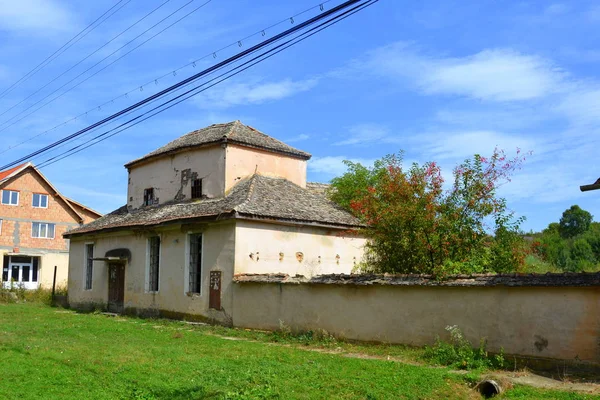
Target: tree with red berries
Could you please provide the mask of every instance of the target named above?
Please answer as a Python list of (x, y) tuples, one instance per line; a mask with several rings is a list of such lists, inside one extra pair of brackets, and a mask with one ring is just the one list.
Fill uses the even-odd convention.
[(478, 155), (465, 161), (453, 170), (453, 182), (449, 188), (445, 187), (440, 168), (434, 161), (421, 165), (414, 163), (406, 169), (402, 164), (402, 154), (387, 156), (376, 162), (372, 168), (347, 161), (348, 171), (343, 175), (333, 179), (329, 194), (331, 199), (350, 211), (365, 224), (364, 233), (368, 239), (365, 264), (363, 270), (384, 273), (423, 273), (440, 275), (457, 273), (518, 271), (524, 264), (526, 247), (519, 233), (519, 226), (524, 218), (517, 218), (508, 210), (505, 199), (498, 196), (497, 190), (499, 186), (509, 181), (513, 172), (521, 166), (524, 158), (519, 149), (515, 158), (509, 159), (503, 151), (496, 149), (489, 159)]

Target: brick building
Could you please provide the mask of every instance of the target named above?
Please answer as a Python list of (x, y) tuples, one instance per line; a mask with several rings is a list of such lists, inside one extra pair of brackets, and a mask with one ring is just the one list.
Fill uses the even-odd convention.
[(99, 218), (101, 214), (83, 205), (65, 197), (30, 163), (26, 163), (0, 173), (0, 262), (2, 272), (1, 279), (3, 285), (21, 284), (28, 289), (34, 289), (41, 285), (48, 287), (52, 285), (54, 266), (57, 266), (57, 282), (62, 285), (67, 284), (69, 241), (61, 236), (68, 230)]

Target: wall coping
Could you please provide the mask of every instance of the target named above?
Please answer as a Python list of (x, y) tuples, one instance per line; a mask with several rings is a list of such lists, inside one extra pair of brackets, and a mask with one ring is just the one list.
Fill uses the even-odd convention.
[(410, 274), (406, 275), (372, 274), (338, 274), (320, 275), (308, 278), (302, 275), (291, 276), (283, 273), (265, 274), (248, 274), (235, 274), (233, 281), (238, 284), (255, 283), (304, 284), (348, 285), (361, 286), (377, 285), (384, 286), (434, 286), (457, 287), (479, 287), (496, 286), (519, 287), (593, 287), (600, 286), (600, 273), (557, 273), (535, 274), (486, 274), (456, 275), (437, 280), (433, 275)]

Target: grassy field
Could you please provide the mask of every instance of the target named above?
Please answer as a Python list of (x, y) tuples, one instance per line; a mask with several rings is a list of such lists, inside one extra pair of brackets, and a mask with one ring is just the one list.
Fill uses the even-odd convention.
[[(339, 355), (306, 351), (298, 348), (244, 340), (227, 340), (214, 333), (227, 333), (227, 329), (197, 327), (177, 322), (108, 317), (100, 314), (85, 314), (33, 304), (0, 304), (0, 399), (277, 399), (464, 399), (480, 397), (469, 387), (468, 378), (445, 369), (410, 365), (389, 361), (343, 357)], [(582, 399), (591, 397), (571, 393), (545, 391), (519, 387), (507, 393), (506, 398), (528, 398)]]

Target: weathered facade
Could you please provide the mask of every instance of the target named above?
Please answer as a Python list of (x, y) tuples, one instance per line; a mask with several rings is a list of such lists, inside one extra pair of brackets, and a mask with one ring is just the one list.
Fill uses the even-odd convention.
[(309, 276), (322, 273), (349, 273), (362, 258), (364, 239), (355, 235), (355, 230), (360, 224), (355, 218), (326, 199), (322, 192), (307, 189), (306, 162), (311, 156), (236, 121), (226, 124), (220, 124), (189, 133), (127, 165), (129, 179), (126, 205), (100, 219), (65, 234), (71, 241), (69, 273), (69, 302), (76, 307), (107, 305), (111, 310), (213, 319), (230, 324), (233, 311), (232, 282), (234, 274), (246, 272), (302, 274)]
[(331, 275), (308, 278), (290, 276), (283, 274), (240, 274), (235, 277), (233, 287), (233, 325), (238, 327), (271, 330), (279, 329), (282, 323), (296, 331), (324, 330), (338, 337), (363, 341), (372, 341), (420, 346), (433, 344), (437, 336), (449, 341), (448, 326), (457, 326), (469, 341), (475, 345), (483, 338), (487, 341), (488, 350), (533, 359), (527, 362), (539, 368), (556, 368), (555, 359), (569, 361), (569, 364), (560, 363), (561, 370), (587, 366), (600, 372), (600, 273), (566, 273), (562, 274), (526, 275), (519, 274), (499, 275), (474, 275), (456, 276), (443, 280), (421, 275)]
[(68, 230), (97, 219), (101, 214), (61, 195), (39, 171), (29, 162), (8, 170), (0, 172), (0, 261), (2, 268), (1, 278), (3, 286), (20, 285), (28, 289), (34, 289), (41, 285), (48, 287), (52, 284), (55, 265), (57, 268), (57, 284), (66, 286), (68, 267), (68, 258), (69, 242), (61, 236)]

